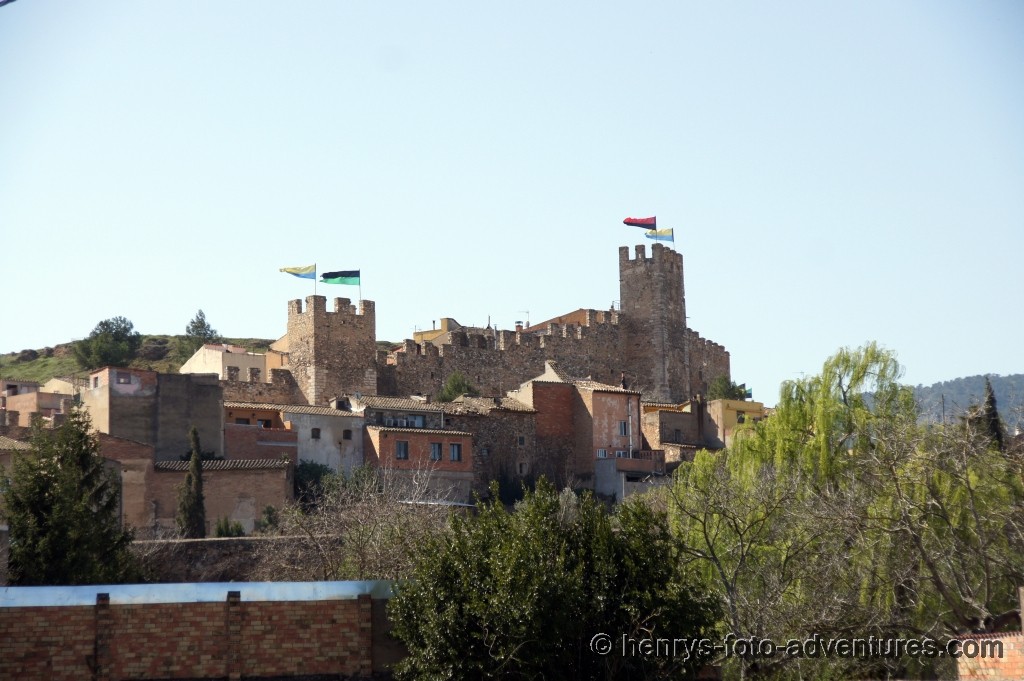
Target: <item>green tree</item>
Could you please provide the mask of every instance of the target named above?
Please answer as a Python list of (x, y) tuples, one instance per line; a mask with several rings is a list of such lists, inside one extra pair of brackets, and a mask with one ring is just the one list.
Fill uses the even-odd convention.
[(238, 521), (232, 521), (228, 518), (222, 517), (218, 519), (215, 530), (215, 536), (219, 538), (236, 537), (242, 537), (246, 535), (242, 524)]
[[(784, 640), (812, 635), (949, 637), (979, 628), (993, 630), (1013, 607), (1024, 564), (1024, 494), (1021, 462), (994, 450), (982, 424), (970, 419), (950, 427), (921, 426), (911, 390), (899, 383), (901, 369), (892, 353), (873, 344), (854, 350), (844, 349), (826, 361), (820, 375), (783, 384), (776, 412), (720, 454), (701, 453), (678, 469), (669, 508), (688, 566), (710, 580), (723, 606), (725, 630), (741, 638), (754, 635)], [(900, 678), (951, 673), (942, 660), (848, 660), (822, 659), (727, 661), (741, 677), (783, 674), (858, 676), (890, 675)]]
[(93, 369), (104, 366), (127, 366), (135, 357), (142, 343), (141, 335), (134, 329), (133, 325), (128, 319), (119, 316), (99, 322), (87, 338), (75, 343), (72, 348), (76, 360), (82, 368)]
[(205, 344), (217, 342), (220, 338), (218, 332), (209, 324), (203, 311), (201, 308), (185, 328), (185, 337), (177, 339), (179, 359), (186, 360)]
[(1003, 425), (997, 409), (996, 398), (990, 380), (987, 375), (985, 378), (985, 396), (982, 408), (982, 413), (984, 420), (985, 430), (992, 442), (999, 451), (1004, 451), (1004, 444)]
[[(511, 513), (500, 503), (485, 503), (477, 516), (453, 517), (449, 533), (430, 536), (421, 545), (410, 580), (401, 582), (389, 606), (395, 635), (407, 645), (410, 655), (399, 665), (400, 678), (447, 679), (512, 678), (578, 679), (599, 678), (640, 678), (691, 672), (704, 662), (699, 654), (691, 658), (635, 654), (626, 641), (654, 637), (684, 638), (709, 636), (715, 611), (681, 575), (665, 519), (642, 503), (625, 504), (614, 519), (589, 495), (579, 499), (568, 490), (560, 495), (544, 480)], [(606, 656), (594, 651), (605, 639), (612, 645)]]
[(467, 377), (458, 370), (449, 375), (444, 385), (436, 397), (439, 402), (450, 402), (462, 395), (475, 396), (478, 394), (476, 390), (470, 383)]
[(722, 399), (743, 400), (747, 397), (745, 385), (738, 385), (730, 380), (728, 376), (722, 375), (717, 377), (709, 384), (708, 391), (708, 400)]
[(197, 430), (194, 425), (190, 430), (191, 455), (185, 479), (179, 490), (177, 517), (177, 525), (179, 533), (185, 538), (202, 538), (206, 537), (205, 508), (205, 502), (203, 490), (202, 467), (202, 455), (199, 436)]
[(122, 529), (119, 516), (119, 483), (105, 467), (87, 413), (77, 409), (68, 413), (64, 421), (51, 430), (37, 424), (33, 431), (30, 451), (15, 455), (10, 475), (0, 475), (0, 497), (3, 516), (10, 526), (10, 583), (17, 585), (67, 585), (129, 582), (137, 577), (137, 566), (129, 550), (133, 533)]

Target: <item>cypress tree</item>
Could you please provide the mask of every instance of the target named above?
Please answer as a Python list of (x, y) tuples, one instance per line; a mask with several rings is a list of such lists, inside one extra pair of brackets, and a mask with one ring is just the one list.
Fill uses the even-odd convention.
[(985, 398), (983, 408), (983, 425), (988, 435), (999, 451), (1004, 451), (1004, 441), (1001, 421), (998, 413), (995, 395), (989, 377), (985, 376)]
[(183, 484), (179, 489), (179, 496), (177, 518), (177, 525), (182, 538), (205, 538), (205, 504), (203, 491), (202, 470), (202, 457), (199, 437), (196, 427), (192, 426), (189, 434), (191, 446), (191, 453), (188, 470)]

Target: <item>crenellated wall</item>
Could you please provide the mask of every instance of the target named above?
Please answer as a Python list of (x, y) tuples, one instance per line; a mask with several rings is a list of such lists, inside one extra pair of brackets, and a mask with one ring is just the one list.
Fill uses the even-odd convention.
[(325, 296), (313, 296), (288, 302), (288, 363), (292, 384), (271, 369), (271, 382), (263, 385), (231, 380), (224, 383), (225, 399), (320, 405), (341, 394), (392, 395), (436, 395), (453, 372), (461, 372), (482, 395), (500, 396), (543, 372), (546, 360), (555, 360), (567, 374), (616, 385), (623, 381), (649, 400), (678, 402), (706, 392), (709, 383), (719, 375), (730, 376), (729, 355), (725, 349), (687, 328), (682, 254), (656, 243), (649, 256), (644, 245), (619, 248), (621, 310), (580, 309), (560, 318), (571, 323), (543, 323), (526, 330), (485, 330), (469, 333), (464, 327), (431, 335), (430, 342), (405, 341), (395, 353), (378, 352), (375, 337), (375, 309), (373, 301), (361, 301), (359, 310), (346, 298), (335, 298), (333, 312), (328, 312)]
[(299, 387), (292, 372), (287, 369), (270, 369), (270, 383), (241, 380), (224, 380), (220, 381), (223, 391), (223, 400), (228, 401), (285, 404), (307, 404), (306, 397)]

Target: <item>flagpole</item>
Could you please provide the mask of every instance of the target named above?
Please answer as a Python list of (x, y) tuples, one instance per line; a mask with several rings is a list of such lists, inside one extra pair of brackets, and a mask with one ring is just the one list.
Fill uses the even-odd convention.
[(314, 264), (314, 296), (316, 295), (317, 287), (317, 266), (315, 262)]

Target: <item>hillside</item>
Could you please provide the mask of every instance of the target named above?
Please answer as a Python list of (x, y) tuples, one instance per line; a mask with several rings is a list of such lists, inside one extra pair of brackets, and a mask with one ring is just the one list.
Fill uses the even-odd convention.
[[(81, 371), (73, 355), (71, 342), (38, 350), (28, 350), (0, 355), (0, 377), (7, 379), (30, 380), (42, 383), (54, 377), (70, 375)], [(155, 335), (143, 335), (143, 340), (137, 358), (129, 365), (134, 368), (145, 369), (168, 373), (176, 373), (184, 361), (178, 357), (178, 342), (185, 336)], [(248, 348), (251, 352), (265, 352), (274, 340), (249, 338), (224, 338), (223, 342)]]
[[(6, 379), (35, 381), (43, 383), (54, 377), (71, 375), (81, 371), (72, 352), (72, 342), (36, 350), (25, 350), (0, 355), (0, 378)], [(184, 362), (178, 355), (178, 342), (185, 336), (157, 335), (142, 335), (143, 341), (137, 357), (129, 366), (136, 368), (152, 370), (167, 373), (176, 373)], [(266, 352), (273, 340), (253, 338), (223, 338), (221, 342), (241, 346), (258, 353)], [(390, 350), (401, 344), (387, 341), (377, 341), (378, 349)]]
[[(930, 386), (915, 386), (914, 391), (924, 419), (937, 422), (942, 420), (944, 407), (946, 420), (962, 414), (964, 410), (972, 405), (981, 403), (984, 398), (984, 374), (936, 383)], [(1018, 425), (1024, 426), (1024, 374), (1016, 374), (1007, 376), (989, 375), (996, 399), (998, 410), (1005, 424), (1011, 429)]]

